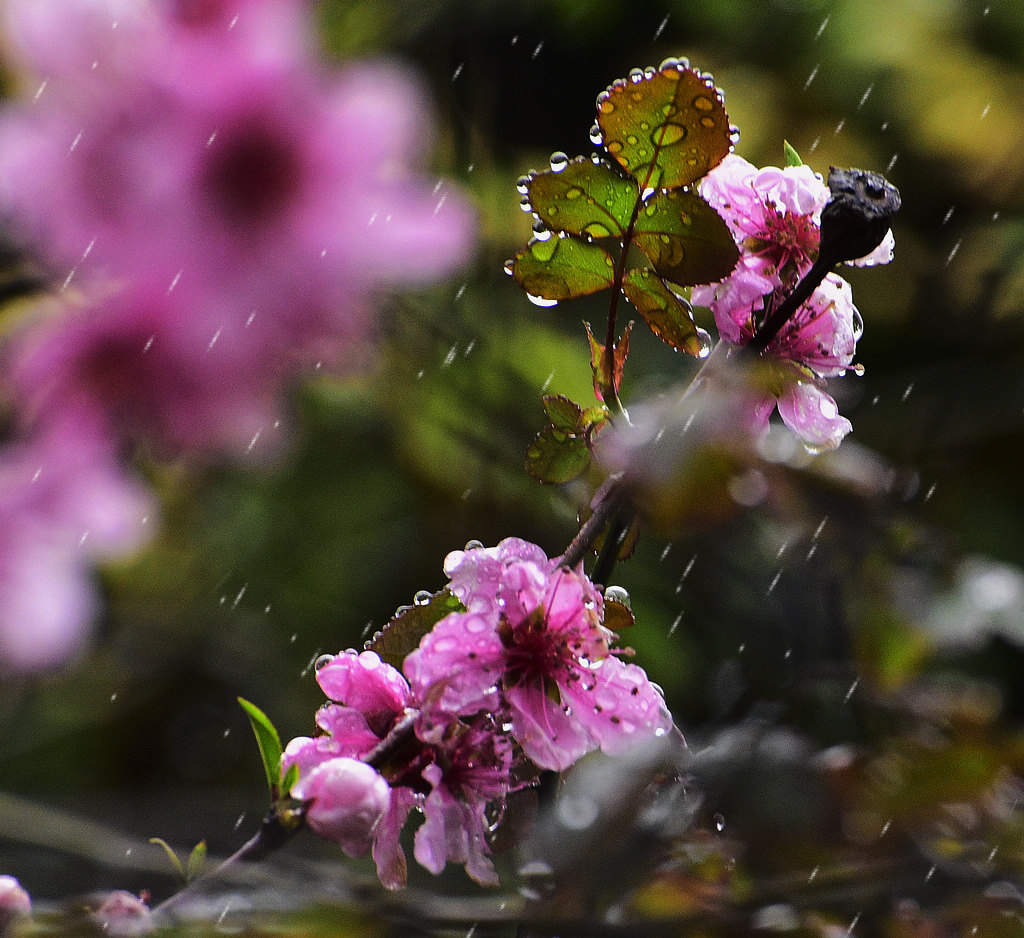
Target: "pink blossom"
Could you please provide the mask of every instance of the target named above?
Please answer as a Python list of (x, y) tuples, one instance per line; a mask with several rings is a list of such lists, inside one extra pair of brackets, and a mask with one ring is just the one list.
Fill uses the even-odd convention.
[(31, 899), (15, 877), (8, 875), (0, 875), (0, 933), (4, 932), (6, 925), (18, 918), (23, 918), (31, 915)]
[(553, 560), (519, 559), (520, 554), (537, 555), (519, 541), (495, 573), (495, 552), (479, 549), (464, 552), (451, 567), (461, 582), (476, 584), (468, 594), (484, 606), (483, 585), (495, 590), (490, 612), (453, 613), (437, 624), (403, 665), (416, 696), (452, 713), (467, 714), (491, 707), (499, 691), (508, 708), (512, 735), (532, 761), (541, 767), (562, 770), (595, 747), (618, 753), (646, 735), (664, 733), (669, 721), (663, 701), (640, 667), (624, 664), (609, 648), (615, 636), (602, 625), (604, 599), (580, 569), (561, 568)]
[(509, 791), (517, 787), (512, 780), (514, 760), (513, 742), (489, 716), (481, 716), (469, 724), (450, 719), (444, 726), (430, 725), (429, 734), (436, 742), (437, 758), (423, 769), (422, 776), (431, 788), (423, 804), (424, 822), (416, 833), (414, 851), (417, 861), (432, 873), (439, 874), (448, 862), (464, 864), (468, 875), (482, 885), (498, 885), (498, 879), (489, 855), (487, 810), (489, 805), (503, 802)]
[(323, 837), (336, 841), (349, 856), (361, 856), (369, 851), (377, 827), (390, 807), (391, 795), (389, 785), (374, 768), (356, 759), (339, 757), (329, 759), (312, 768), (293, 785), (291, 792), (293, 797), (310, 802), (306, 815), (307, 822), (312, 829)]
[(154, 930), (151, 910), (141, 898), (123, 890), (117, 890), (109, 894), (92, 916), (102, 929), (104, 933), (122, 938), (131, 938), (138, 935), (148, 934)]
[(38, 427), (33, 435), (0, 451), (0, 597), (0, 663), (18, 670), (49, 669), (81, 649), (96, 602), (88, 565), (131, 552), (147, 541), (152, 503), (139, 484), (125, 475), (113, 459), (108, 435), (91, 414), (70, 406), (59, 418)]
[[(750, 342), (765, 311), (766, 296), (774, 307), (783, 301), (812, 266), (818, 254), (821, 212), (829, 198), (829, 191), (819, 175), (806, 166), (758, 169), (740, 157), (731, 154), (700, 183), (701, 194), (723, 215), (742, 253), (732, 274), (716, 285), (693, 287), (692, 301), (710, 307), (722, 338), (739, 346)], [(840, 375), (850, 367), (862, 326), (848, 283), (831, 273), (769, 343), (763, 355), (770, 366), (769, 395), (751, 403), (755, 425), (764, 426), (775, 401), (783, 420), (811, 449), (835, 448), (852, 428), (850, 422), (839, 414), (834, 399), (823, 390), (823, 378)], [(857, 264), (885, 263), (893, 256), (891, 231), (881, 246)]]

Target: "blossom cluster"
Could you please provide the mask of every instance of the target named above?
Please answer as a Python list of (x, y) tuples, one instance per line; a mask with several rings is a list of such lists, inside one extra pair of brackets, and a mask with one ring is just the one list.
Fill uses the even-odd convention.
[(415, 860), (436, 874), (450, 861), (464, 864), (468, 875), (485, 886), (498, 883), (487, 839), (509, 793), (526, 785), (539, 769), (563, 770), (595, 748), (615, 755), (668, 730), (672, 724), (662, 696), (639, 666), (621, 660), (625, 650), (613, 648), (616, 637), (604, 624), (604, 597), (579, 568), (567, 568), (527, 541), (509, 537), (494, 548), (475, 547), (449, 554), (444, 565), (451, 591), (465, 607), (442, 618), (403, 661), (401, 673), (372, 651), (345, 651), (323, 662), (315, 677), (330, 701), (316, 715), (319, 736), (293, 738), (284, 751), (282, 770), (298, 765), (299, 778), (290, 791), (293, 797), (308, 802), (306, 821), (313, 830), (337, 842), (352, 857), (371, 851), (384, 886), (397, 889), (406, 882), (406, 863), (399, 836), (412, 810), (419, 809), (425, 817), (414, 838)]
[[(717, 284), (692, 288), (692, 302), (710, 307), (722, 338), (735, 345), (745, 345), (753, 339), (760, 319), (780, 304), (812, 267), (819, 251), (821, 214), (831, 195), (826, 183), (808, 165), (757, 168), (738, 155), (730, 154), (700, 182), (700, 194), (723, 216), (741, 252), (733, 273)], [(850, 284), (830, 273), (764, 349), (770, 372), (765, 391), (750, 409), (755, 426), (763, 428), (776, 404), (783, 421), (812, 449), (829, 449), (837, 446), (852, 427), (823, 386), (823, 379), (840, 375), (852, 367), (856, 344), (862, 330), (862, 320), (853, 302)], [(866, 266), (890, 261), (894, 250), (891, 230), (876, 250), (854, 264)]]
[(0, 668), (48, 668), (70, 657), (81, 641), (93, 600), (86, 569), (97, 557), (123, 554), (143, 542), (152, 510), (114, 456), (144, 442), (149, 453), (246, 454), (280, 436), (280, 391), (295, 375), (322, 367), (351, 367), (365, 357), (373, 292), (382, 285), (426, 281), (451, 271), (468, 253), (472, 228), (467, 204), (448, 184), (424, 180), (415, 167), (429, 140), (424, 97), (412, 78), (391, 63), (359, 64), (328, 71), (318, 61), (311, 6), (302, 0), (158, 0), (143, 4), (122, 0), (7, 0), (1, 13), (7, 60), (20, 77), (19, 91), (0, 112), (0, 208), (12, 238), (36, 255), (56, 288), (52, 297), (28, 311), (5, 349), (1, 396), (11, 404), (15, 443), (1, 453), (0, 550)]

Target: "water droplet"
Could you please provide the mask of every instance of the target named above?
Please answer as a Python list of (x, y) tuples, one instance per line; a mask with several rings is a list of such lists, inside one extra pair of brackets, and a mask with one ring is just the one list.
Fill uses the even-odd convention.
[(559, 300), (546, 298), (544, 297), (527, 293), (527, 297), (532, 304), (541, 307), (552, 307), (557, 305), (558, 301)]
[(599, 146), (603, 144), (603, 135), (599, 125), (595, 122), (591, 127), (589, 133), (589, 138), (592, 144), (596, 146)]
[(828, 420), (834, 420), (838, 415), (838, 408), (834, 400), (824, 395), (819, 401), (819, 409), (822, 416)]
[(606, 147), (609, 153), (613, 154), (617, 154), (621, 152), (623, 148), (623, 144), (619, 141), (611, 141), (607, 143)]
[(549, 240), (552, 236), (552, 231), (545, 224), (542, 220), (537, 220), (534, 224), (532, 229), (534, 238), (539, 241), (544, 242)]
[(464, 546), (465, 551), (475, 550), (484, 548), (484, 544), (480, 540), (476, 539), (468, 540)]
[(520, 208), (524, 213), (528, 213), (532, 212), (532, 205), (528, 197), (524, 197), (520, 202)]
[(695, 109), (706, 112), (712, 110), (714, 106), (714, 102), (709, 96), (701, 94), (696, 96), (692, 101), (692, 104)]
[(529, 249), (534, 258), (541, 263), (545, 263), (551, 260), (558, 248), (559, 240), (550, 238), (544, 239), (535, 237), (528, 244)]
[(607, 237), (611, 235), (611, 231), (604, 225), (598, 222), (590, 222), (583, 230), (592, 237), (596, 238)]
[(556, 173), (561, 172), (567, 167), (569, 160), (568, 156), (562, 151), (555, 151), (550, 155), (549, 163), (551, 171)]
[(644, 70), (639, 68), (634, 68), (630, 70), (628, 77), (632, 83), (639, 83), (644, 79), (645, 75)]
[(663, 124), (659, 125), (652, 131), (650, 136), (652, 143), (656, 146), (670, 146), (681, 142), (687, 135), (687, 128), (681, 124), (666, 122)]
[(428, 605), (431, 601), (433, 594), (428, 590), (422, 589), (415, 592), (413, 599), (414, 605), (421, 606)]
[(864, 323), (861, 315), (858, 310), (854, 309), (852, 320), (852, 327), (854, 340), (857, 341), (862, 337), (864, 329)]
[(565, 198), (569, 200), (574, 200), (579, 198), (584, 194), (584, 190), (578, 186), (573, 186), (565, 191)]
[(611, 601), (617, 602), (631, 609), (631, 599), (627, 590), (620, 586), (615, 585), (607, 587), (604, 593), (604, 600)]
[(324, 654), (317, 657), (314, 662), (314, 669), (318, 671), (333, 661), (335, 656), (330, 654)]
[(675, 57), (668, 57), (661, 62), (659, 66), (659, 71), (678, 70), (681, 61)]
[(713, 822), (716, 832), (722, 833), (725, 828), (725, 821), (724, 816), (720, 813), (715, 813), (713, 817)]
[(413, 608), (410, 604), (403, 604), (396, 607), (394, 612), (392, 618), (397, 618), (406, 614)]
[(524, 175), (519, 177), (516, 184), (517, 191), (522, 195), (526, 195), (528, 193), (530, 184), (532, 180), (529, 175)]
[(514, 261), (511, 259), (507, 259), (504, 264), (503, 269), (506, 275), (512, 276), (514, 272)]
[(861, 377), (864, 375), (866, 370), (864, 365), (860, 363), (856, 363), (851, 366), (853, 371), (856, 376)]

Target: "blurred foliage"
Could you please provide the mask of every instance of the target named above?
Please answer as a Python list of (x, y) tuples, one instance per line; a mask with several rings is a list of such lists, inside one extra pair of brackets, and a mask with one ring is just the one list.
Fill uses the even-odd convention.
[[(177, 888), (170, 870), (85, 847), (88, 818), (181, 847), (205, 839), (213, 856), (235, 850), (266, 807), (258, 758), (236, 696), (256, 701), (286, 737), (309, 732), (320, 697), (310, 670), (318, 654), (359, 645), (419, 590), (440, 588), (444, 555), (474, 537), (490, 544), (513, 533), (562, 552), (592, 491), (587, 480), (542, 487), (523, 471), (524, 453), (545, 422), (542, 393), (592, 400), (587, 340), (579, 321), (604, 322), (600, 297), (537, 310), (501, 267), (531, 232), (514, 181), (555, 149), (585, 153), (595, 93), (630, 69), (680, 54), (714, 75), (751, 162), (782, 164), (784, 137), (818, 170), (850, 164), (885, 171), (903, 194), (895, 263), (886, 268), (848, 271), (867, 329), (858, 351), (868, 373), (832, 383), (856, 431), (836, 454), (811, 460), (783, 433), (768, 436), (754, 476), (739, 474), (694, 493), (670, 530), (643, 530), (635, 555), (615, 569), (637, 619), (626, 638), (667, 696), (690, 750), (622, 773), (583, 764), (557, 800), (544, 794), (533, 846), (503, 859), (508, 894), (482, 895), (456, 874), (419, 878), (408, 895), (386, 898), (310, 836), (270, 865), (269, 913), (239, 919), (247, 934), (736, 935), (779, 930), (798, 935), (1019, 935), (1022, 914), (1024, 755), (1024, 593), (1019, 461), (1024, 450), (1024, 98), (1024, 9), (1009, 0), (801, 0), (621, 3), (610, 0), (425, 0), (415, 3), (326, 0), (318, 5), (330, 54), (395, 56), (421, 71), (436, 102), (440, 132), (431, 165), (461, 180), (481, 213), (478, 258), (460, 279), (417, 294), (381, 298), (380, 354), (370, 375), (313, 378), (293, 392), (294, 436), (282, 450), (246, 466), (141, 465), (161, 491), (164, 516), (155, 546), (135, 561), (101, 573), (108, 602), (92, 651), (58, 675), (6, 681), (0, 691), (3, 789), (72, 814), (62, 822), (26, 824), (23, 803), (0, 804), (0, 872), (15, 871), (34, 897), (54, 900), (100, 888), (150, 889), (157, 901)], [(635, 335), (621, 391), (627, 405), (684, 382), (696, 366), (642, 331)], [(77, 927), (59, 905), (42, 909), (35, 934), (71, 934)], [(288, 875), (299, 854), (320, 858), (322, 878)]]

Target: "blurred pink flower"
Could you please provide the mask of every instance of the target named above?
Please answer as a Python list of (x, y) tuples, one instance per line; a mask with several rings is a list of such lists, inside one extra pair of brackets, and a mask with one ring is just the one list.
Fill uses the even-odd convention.
[(59, 418), (40, 425), (33, 436), (0, 452), (0, 664), (22, 671), (53, 667), (72, 656), (82, 646), (96, 602), (89, 566), (94, 562), (122, 556), (147, 541), (153, 505), (139, 483), (126, 476), (112, 457), (112, 448), (101, 424), (79, 408), (70, 407)]
[[(265, 426), (281, 384), (299, 368), (323, 361), (330, 367), (358, 362), (369, 325), (366, 302), (377, 287), (427, 281), (452, 271), (468, 254), (473, 229), (466, 201), (448, 184), (425, 182), (415, 168), (429, 144), (425, 102), (418, 86), (397, 67), (382, 64), (354, 65), (329, 74), (312, 62), (304, 41), (282, 41), (272, 55), (267, 48), (298, 29), (302, 6), (294, 2), (168, 2), (143, 23), (129, 17), (121, 28), (145, 39), (138, 54), (120, 50), (117, 70), (93, 69), (79, 75), (56, 74), (35, 99), (9, 105), (0, 119), (0, 199), (17, 232), (52, 262), (65, 286), (83, 283), (93, 308), (77, 316), (95, 321), (77, 334), (85, 340), (98, 333), (149, 329), (167, 349), (168, 369), (149, 371), (155, 410), (199, 410), (199, 433), (182, 432), (180, 418), (135, 428), (179, 445), (237, 446)], [(67, 37), (53, 2), (37, 7), (18, 2), (8, 16), (30, 36), (18, 46), (31, 61), (45, 58), (48, 29)], [(94, 0), (76, 14), (94, 24), (81, 41), (95, 45), (113, 41), (95, 24), (107, 22), (114, 0)], [(47, 339), (61, 345), (61, 323), (46, 327)], [(222, 362), (210, 365), (213, 343)]]
[(104, 933), (120, 938), (128, 938), (151, 933), (154, 929), (151, 910), (141, 898), (123, 890), (117, 890), (110, 893), (92, 916)]
[[(812, 266), (818, 254), (821, 212), (831, 195), (823, 180), (807, 166), (758, 169), (737, 155), (729, 155), (701, 181), (700, 192), (726, 220), (742, 254), (731, 274), (718, 284), (693, 287), (692, 302), (710, 307), (722, 339), (743, 346), (752, 340), (768, 299), (773, 306), (780, 304)], [(862, 325), (848, 282), (831, 273), (769, 343), (763, 355), (770, 366), (768, 395), (752, 403), (752, 423), (764, 428), (776, 400), (782, 420), (812, 449), (835, 448), (853, 427), (839, 412), (834, 399), (823, 390), (823, 378), (840, 375), (850, 368)], [(891, 231), (877, 250), (856, 264), (886, 263), (893, 256)]]
[(15, 919), (27, 917), (31, 914), (31, 899), (15, 877), (8, 875), (0, 875), (0, 934), (5, 933), (6, 926)]

